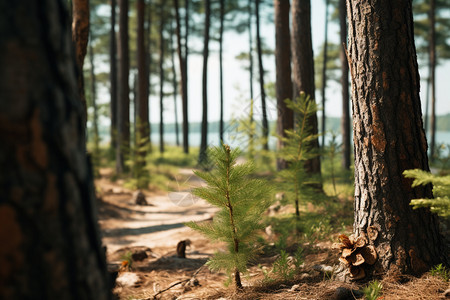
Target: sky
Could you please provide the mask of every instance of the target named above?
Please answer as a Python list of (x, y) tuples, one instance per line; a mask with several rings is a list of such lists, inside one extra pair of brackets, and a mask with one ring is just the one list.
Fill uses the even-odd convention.
[[(230, 30), (224, 33), (224, 99), (225, 104), (224, 115), (227, 120), (249, 112), (249, 72), (243, 68), (246, 63), (237, 61), (235, 57), (240, 53), (248, 50), (248, 32), (238, 35)], [(201, 55), (190, 55), (188, 59), (189, 77), (188, 75), (189, 122), (200, 122), (202, 106), (202, 71), (203, 59)], [(219, 105), (219, 70), (218, 47), (217, 42), (210, 41), (211, 49), (208, 65), (208, 121), (218, 121), (220, 112)], [(437, 105), (436, 111), (438, 115), (450, 113), (450, 93), (446, 93), (446, 83), (450, 82), (450, 61), (437, 67), (436, 71)], [(312, 1), (312, 34), (314, 53), (318, 53), (319, 46), (323, 43), (324, 37), (325, 1)], [(341, 117), (341, 108), (340, 87), (337, 83), (329, 82), (327, 89), (326, 116)], [(262, 33), (269, 47), (275, 48), (275, 31), (274, 24), (266, 22), (262, 26)], [(150, 122), (155, 123), (159, 122), (159, 96), (155, 95), (150, 97)], [(264, 58), (264, 67), (268, 72), (266, 82), (275, 82), (275, 56)], [(164, 119), (166, 123), (174, 123), (173, 102), (173, 96), (165, 99)], [(339, 25), (329, 22), (329, 34), (328, 39), (332, 42), (339, 43)], [(259, 84), (255, 81), (253, 86), (255, 97), (255, 116), (257, 120), (260, 110)], [(268, 116), (271, 121), (276, 119), (275, 99), (267, 99)], [(425, 113), (424, 103), (426, 86), (423, 80), (421, 86), (422, 111)], [(201, 41), (190, 41), (190, 46), (196, 45), (197, 50), (201, 50), (202, 45)], [(178, 119), (181, 123), (181, 99), (178, 98)], [(426, 68), (420, 70), (421, 78), (426, 76)], [(320, 93), (316, 90), (316, 99), (321, 102)], [(254, 73), (259, 72), (256, 67)], [(168, 91), (172, 88), (167, 86)], [(322, 66), (315, 66), (316, 69)], [(256, 65), (256, 56), (254, 60)]]

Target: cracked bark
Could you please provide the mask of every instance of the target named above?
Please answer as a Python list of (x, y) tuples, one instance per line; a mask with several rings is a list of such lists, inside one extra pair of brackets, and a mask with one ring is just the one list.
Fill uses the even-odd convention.
[(398, 273), (420, 274), (428, 270), (433, 265), (441, 262), (448, 263), (443, 240), (440, 235), (437, 217), (426, 209), (412, 210), (409, 203), (412, 198), (432, 197), (430, 186), (411, 189), (411, 180), (403, 178), (403, 170), (417, 168), (429, 171), (427, 152), (427, 144), (423, 128), (421, 108), (419, 96), (419, 78), (414, 40), (411, 1), (406, 0), (396, 1), (369, 0), (364, 2), (347, 0), (349, 23), (349, 61), (352, 79), (353, 118), (355, 154), (355, 210), (354, 231), (357, 236), (373, 225), (378, 228), (380, 233), (374, 243), (380, 258), (374, 268), (375, 273), (383, 274), (391, 272)]

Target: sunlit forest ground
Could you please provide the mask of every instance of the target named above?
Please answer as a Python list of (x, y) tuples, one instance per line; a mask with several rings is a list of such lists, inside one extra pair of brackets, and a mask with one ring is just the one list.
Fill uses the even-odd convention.
[[(282, 190), (275, 189), (273, 204), (265, 214), (262, 220), (265, 229), (260, 231), (257, 243), (260, 255), (252, 260), (247, 273), (242, 278), (244, 291), (237, 293), (232, 285), (226, 286), (227, 274), (210, 271), (205, 264), (215, 251), (226, 248), (224, 244), (210, 242), (204, 236), (183, 225), (189, 221), (210, 222), (217, 210), (203, 200), (192, 197), (189, 192), (194, 187), (202, 186), (203, 182), (193, 174), (191, 170), (200, 168), (197, 164), (198, 150), (193, 148), (188, 156), (183, 154), (181, 148), (168, 147), (163, 155), (154, 148), (147, 161), (147, 169), (150, 180), (148, 187), (140, 190), (145, 197), (146, 205), (136, 205), (137, 189), (136, 179), (115, 176), (114, 163), (107, 149), (103, 149), (96, 166), (98, 177), (96, 181), (100, 224), (103, 232), (103, 241), (107, 249), (108, 268), (112, 272), (118, 272), (114, 292), (118, 299), (357, 299), (443, 299), (443, 293), (449, 286), (450, 271), (437, 267), (419, 278), (408, 276), (389, 276), (380, 281), (344, 283), (336, 279), (339, 251), (332, 248), (333, 243), (338, 241), (339, 234), (351, 234), (353, 219), (353, 171), (343, 171), (340, 166), (340, 154), (333, 158), (326, 154), (322, 156), (322, 175), (324, 193), (301, 202), (299, 220), (295, 216), (294, 206), (284, 195)], [(255, 177), (265, 179), (276, 187), (277, 181), (274, 157), (269, 153), (258, 152), (255, 156), (256, 170)], [(186, 249), (186, 258), (178, 258), (176, 250), (178, 242), (189, 239), (191, 244)], [(444, 173), (448, 171), (448, 154), (433, 165), (435, 171)], [(244, 155), (242, 161), (248, 160)]]

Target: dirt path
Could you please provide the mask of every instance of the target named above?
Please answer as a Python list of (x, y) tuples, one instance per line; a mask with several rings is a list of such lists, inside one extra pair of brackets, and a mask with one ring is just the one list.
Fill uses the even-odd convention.
[[(99, 205), (99, 221), (103, 236), (103, 243), (107, 248), (107, 257), (110, 270), (115, 270), (119, 269), (126, 253), (144, 250), (149, 256), (141, 261), (133, 262), (133, 266), (130, 272), (121, 272), (118, 278), (115, 292), (121, 298), (147, 298), (174, 282), (190, 278), (192, 274), (206, 262), (218, 246), (210, 244), (203, 236), (187, 227), (183, 224), (190, 221), (209, 221), (217, 210), (205, 201), (191, 195), (189, 188), (201, 186), (203, 182), (188, 169), (181, 169), (177, 178), (179, 185), (171, 192), (156, 194), (143, 191), (148, 205), (137, 205), (134, 201), (135, 192), (122, 187), (123, 182), (119, 181), (112, 183), (109, 178), (112, 171), (105, 169), (101, 171), (102, 178), (96, 181), (97, 190), (101, 198)], [(210, 273), (207, 268), (203, 268), (197, 278), (210, 286), (222, 289), (223, 275)], [(191, 246), (186, 249), (187, 260), (176, 257), (176, 247), (178, 242), (187, 239), (191, 240)], [(190, 287), (181, 285), (164, 294), (169, 298), (175, 294), (179, 295), (187, 293)], [(206, 293), (196, 288), (196, 297), (204, 298), (197, 293)]]

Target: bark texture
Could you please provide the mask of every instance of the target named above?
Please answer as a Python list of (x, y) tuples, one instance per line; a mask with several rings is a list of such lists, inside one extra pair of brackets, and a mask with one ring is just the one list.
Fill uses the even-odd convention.
[(75, 48), (76, 62), (78, 69), (77, 75), (78, 87), (80, 96), (84, 109), (83, 114), (84, 122), (88, 121), (87, 120), (87, 107), (84, 89), (84, 85), (83, 66), (85, 57), (87, 53), (87, 48), (89, 37), (89, 0), (72, 0), (72, 40), (74, 44)]
[[(315, 97), (314, 66), (314, 60), (311, 35), (311, 9), (310, 0), (293, 0), (292, 5), (292, 34), (291, 39), (293, 70), (294, 100), (302, 90), (307, 95), (309, 95), (314, 101)], [(306, 171), (312, 174), (320, 174), (321, 170), (320, 163), (320, 156), (304, 162)], [(317, 116), (315, 113), (308, 121), (312, 129), (313, 134), (318, 134), (318, 125)], [(318, 139), (315, 139), (311, 144), (313, 148), (318, 149), (319, 147)]]
[(342, 167), (346, 170), (350, 170), (351, 149), (350, 124), (349, 95), (349, 68), (346, 54), (345, 50), (347, 46), (347, 17), (346, 0), (339, 0), (339, 11), (340, 33), (341, 51), (340, 49), (341, 72), (341, 82), (342, 104), (341, 133), (342, 131)]
[(413, 30), (411, 0), (388, 1), (384, 0), (354, 1), (347, 0), (349, 22), (349, 56), (352, 78), (353, 117), (355, 154), (355, 213), (354, 230), (356, 235), (363, 234), (371, 225), (378, 233), (378, 237), (373, 242), (379, 256), (374, 270), (376, 274), (397, 273), (421, 274), (437, 263), (443, 262), (448, 264), (445, 247), (439, 231), (437, 218), (426, 209), (413, 210), (409, 204), (412, 198), (432, 197), (430, 187), (411, 189), (411, 180), (404, 178), (402, 174), (404, 170), (416, 168), (428, 170), (427, 144), (423, 128), (421, 106), (419, 96), (419, 78)]
[[(287, 99), (292, 99), (292, 94), (293, 88), (291, 74), (291, 63), (290, 30), (289, 15), (290, 17), (290, 1), (282, 0), (274, 0), (275, 16), (275, 21), (276, 47), (275, 51), (276, 65), (276, 85), (277, 107), (277, 134), (281, 137), (285, 137), (285, 130), (293, 129), (294, 121), (293, 111), (287, 108), (285, 101)], [(286, 169), (286, 161), (279, 159), (277, 161), (277, 170)], [(284, 147), (284, 143), (280, 137), (278, 140), (277, 148), (280, 149)]]
[(94, 205), (93, 181), (85, 150), (83, 110), (77, 86), (75, 55), (71, 38), (66, 1), (45, 0), (39, 1), (24, 0), (20, 1), (3, 1), (0, 5), (0, 122), (0, 164), (2, 168), (0, 175), (0, 299), (110, 299), (105, 257), (101, 244)]

